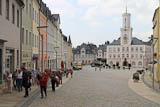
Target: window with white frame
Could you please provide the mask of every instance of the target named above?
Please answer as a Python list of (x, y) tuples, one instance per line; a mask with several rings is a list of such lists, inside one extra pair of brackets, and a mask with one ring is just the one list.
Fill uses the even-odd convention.
[(118, 58), (120, 58), (120, 54), (118, 54)]
[(132, 46), (131, 48), (131, 52), (134, 52), (134, 48)]
[(142, 62), (140, 60), (138, 63), (138, 66), (142, 66)]
[(27, 15), (28, 13), (28, 0), (26, 0), (26, 5), (25, 3), (26, 10)]
[(129, 52), (129, 47), (128, 48), (127, 46), (126, 51)]
[(122, 58), (126, 57), (124, 56), (126, 55), (122, 54)]
[(2, 15), (2, 0), (0, 0), (0, 15)]
[(120, 52), (120, 48), (117, 48), (117, 51)]
[(26, 46), (28, 43), (28, 30), (26, 30)]
[(143, 47), (140, 47), (140, 51), (143, 52)]
[(9, 0), (6, 0), (6, 19), (10, 20), (9, 19), (9, 9), (10, 11), (9, 6)]
[(15, 6), (16, 5), (12, 4), (12, 23), (15, 24)]
[(20, 18), (19, 14), (19, 10), (17, 10), (17, 27), (19, 27), (19, 16)]
[(138, 52), (138, 47), (136, 47), (136, 52)]
[(22, 44), (24, 44), (24, 38), (25, 40), (24, 35), (24, 28), (22, 28)]
[(124, 46), (122, 49), (123, 53), (125, 50)]

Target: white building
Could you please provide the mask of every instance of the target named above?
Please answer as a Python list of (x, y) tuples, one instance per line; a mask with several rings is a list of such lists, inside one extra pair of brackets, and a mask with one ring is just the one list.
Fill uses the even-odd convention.
[(149, 43), (143, 41), (136, 38), (137, 37), (132, 37), (132, 33), (133, 29), (131, 26), (131, 20), (130, 22), (131, 14), (129, 13), (127, 13), (127, 8), (125, 13), (122, 15), (123, 19), (123, 24), (121, 30), (120, 28), (121, 33), (121, 37), (118, 40), (114, 40), (109, 46), (108, 44), (107, 51), (107, 63), (110, 65), (114, 65), (112, 64), (123, 66), (123, 65), (126, 66), (129, 64), (130, 64), (135, 67), (147, 67), (149, 62), (151, 58), (151, 47)]
[(97, 46), (93, 44), (87, 44), (83, 43), (82, 45), (78, 46), (76, 47), (78, 48), (73, 49), (73, 61), (76, 62), (82, 62), (84, 64), (90, 64), (94, 61), (96, 60), (96, 54)]

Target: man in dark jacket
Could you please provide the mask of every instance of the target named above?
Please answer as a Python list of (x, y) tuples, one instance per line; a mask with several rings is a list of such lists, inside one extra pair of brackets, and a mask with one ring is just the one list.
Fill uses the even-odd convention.
[(40, 77), (40, 86), (41, 94), (41, 98), (43, 98), (43, 91), (45, 94), (46, 97), (47, 95), (47, 84), (48, 80), (47, 75), (46, 76), (43, 72)]
[(29, 89), (31, 85), (30, 78), (31, 77), (29, 72), (23, 67), (22, 69), (23, 73), (23, 74), (22, 78), (23, 76), (22, 84), (25, 89), (25, 96), (23, 97), (28, 97), (29, 96), (28, 89)]

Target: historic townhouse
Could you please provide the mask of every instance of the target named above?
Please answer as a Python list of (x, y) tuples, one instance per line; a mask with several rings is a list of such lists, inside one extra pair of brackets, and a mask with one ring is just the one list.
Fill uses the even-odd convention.
[(99, 47), (97, 49), (97, 57), (96, 55), (97, 59), (102, 60), (107, 58), (107, 47), (109, 44), (109, 42), (105, 42), (105, 44), (99, 45)]
[(47, 37), (48, 43), (48, 48), (47, 50), (48, 54), (47, 52), (48, 58), (48, 67), (49, 69), (53, 69), (55, 70), (58, 65), (57, 64), (57, 59), (58, 61), (57, 56), (57, 50), (60, 48), (56, 46), (57, 38), (57, 32), (56, 34), (58, 27), (56, 24), (56, 21), (54, 15), (50, 13), (52, 12), (50, 11), (48, 11), (48, 18), (49, 16), (48, 25), (48, 29), (47, 27), (48, 31), (47, 29), (48, 33)]
[(23, 0), (25, 4), (25, 7), (22, 12), (22, 40), (21, 38), (22, 42), (21, 40), (22, 48), (22, 66), (23, 66), (30, 70), (32, 69), (32, 36), (33, 28), (32, 30), (33, 24), (32, 26), (33, 22), (32, 17), (33, 17), (32, 10), (33, 9), (32, 0)]
[(54, 44), (55, 48), (54, 46), (55, 52), (56, 60), (54, 60), (54, 65), (57, 65), (55, 66), (57, 70), (59, 68), (60, 69), (61, 68), (62, 54), (61, 52), (63, 51), (61, 51), (62, 47), (62, 32), (60, 28), (60, 15), (58, 14), (53, 14), (52, 17), (54, 18), (55, 24), (57, 27), (56, 28), (56, 32), (55, 45)]
[(114, 40), (109, 46), (108, 44), (107, 51), (107, 63), (110, 65), (114, 65), (112, 64), (123, 66), (128, 66), (126, 65), (130, 64), (135, 67), (148, 67), (148, 64), (151, 59), (151, 47), (149, 43), (143, 42), (143, 41), (138, 39), (134, 37), (132, 37), (132, 33), (133, 29), (131, 26), (130, 20), (131, 14), (129, 13), (127, 13), (127, 8), (126, 11), (122, 16), (123, 16), (123, 27), (121, 29), (121, 36), (118, 40)]
[(96, 60), (96, 56), (97, 46), (93, 44), (88, 43), (88, 44), (83, 43), (83, 45), (82, 43), (79, 47), (78, 45), (77, 48), (73, 49), (73, 61), (76, 62), (82, 62), (84, 64), (90, 64)]
[(39, 43), (39, 35), (40, 37), (39, 32), (37, 27), (39, 26), (39, 12), (40, 6), (37, 0), (33, 0), (33, 12), (32, 10), (33, 18), (33, 27), (32, 42), (32, 57), (33, 65), (33, 69), (36, 70), (38, 69), (38, 61), (39, 49), (38, 51)]
[(15, 69), (20, 67), (20, 37), (21, 19), (22, 9), (24, 6), (24, 4), (22, 0), (0, 0), (0, 35), (0, 83), (4, 82), (3, 81), (3, 74), (5, 74), (7, 72), (13, 72)]

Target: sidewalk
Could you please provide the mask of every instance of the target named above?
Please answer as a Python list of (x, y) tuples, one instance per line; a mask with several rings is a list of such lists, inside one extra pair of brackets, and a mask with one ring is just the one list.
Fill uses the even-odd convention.
[(150, 88), (152, 88), (154, 92), (158, 92), (156, 93), (160, 94), (160, 91), (158, 82), (154, 81), (154, 90), (153, 87), (153, 83), (152, 74), (149, 70), (148, 72), (145, 72), (145, 73), (142, 77), (143, 82)]
[[(8, 93), (0, 94), (0, 107), (15, 107), (13, 106), (17, 107), (21, 107), (25, 105), (25, 107), (27, 107), (27, 105), (30, 105), (37, 97), (38, 96), (40, 95), (40, 91), (38, 90), (40, 90), (38, 86), (36, 85), (31, 87), (31, 91), (29, 91), (29, 96), (30, 97), (26, 98), (23, 97), (25, 92), (24, 91), (24, 87), (22, 92), (13, 91), (12, 93)], [(55, 88), (58, 89), (62, 87), (64, 83), (65, 84), (70, 78), (70, 75), (68, 78), (64, 77), (63, 78), (63, 84), (58, 87)], [(49, 88), (51, 88), (50, 84), (48, 87)]]
[[(1, 92), (0, 97), (0, 107), (12, 107), (18, 103), (19, 102), (21, 102), (27, 99), (28, 98), (25, 98), (23, 97), (25, 93), (24, 91), (24, 87), (22, 92), (13, 91), (12, 93), (4, 93), (2, 94)], [(29, 91), (29, 95), (31, 96), (36, 90), (38, 87), (36, 84), (35, 86), (33, 86), (31, 87), (31, 91)]]
[(140, 79), (138, 83), (135, 83), (132, 78), (133, 77), (131, 77), (128, 82), (128, 84), (129, 88), (137, 94), (145, 98), (154, 102), (158, 104), (160, 104), (160, 94), (158, 94), (154, 92), (153, 91), (153, 90), (146, 85), (144, 83), (142, 79)]

